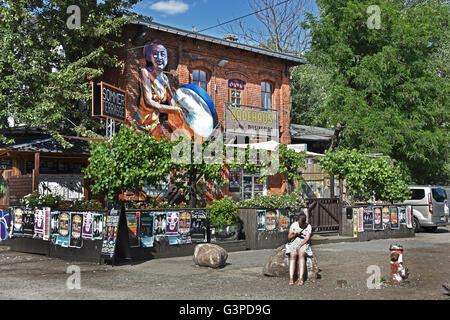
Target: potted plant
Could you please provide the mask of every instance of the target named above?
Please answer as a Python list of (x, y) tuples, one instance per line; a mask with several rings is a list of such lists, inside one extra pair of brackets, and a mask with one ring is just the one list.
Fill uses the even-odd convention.
[(210, 238), (212, 242), (230, 240), (238, 240), (241, 232), (242, 226), (241, 222), (238, 216), (239, 211), (237, 206), (229, 195), (219, 200), (214, 200), (212, 205), (207, 206), (207, 216), (210, 232)]

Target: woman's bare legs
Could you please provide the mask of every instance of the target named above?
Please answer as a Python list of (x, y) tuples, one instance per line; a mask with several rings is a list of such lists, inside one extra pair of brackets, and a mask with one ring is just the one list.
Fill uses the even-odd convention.
[(290, 285), (294, 284), (294, 274), (296, 265), (296, 261), (297, 255), (292, 253), (290, 254), (289, 263), (289, 273), (290, 279), (289, 283)]
[(305, 252), (301, 250), (299, 247), (297, 251), (298, 253), (298, 264), (299, 274), (298, 283), (299, 285), (303, 285), (303, 278), (305, 267)]

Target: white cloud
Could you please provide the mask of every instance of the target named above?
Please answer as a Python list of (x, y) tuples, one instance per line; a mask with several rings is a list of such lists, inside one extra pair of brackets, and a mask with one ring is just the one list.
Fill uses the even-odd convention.
[(172, 15), (181, 14), (189, 10), (189, 5), (183, 2), (184, 1), (174, 0), (169, 0), (167, 1), (160, 1), (150, 6), (152, 7), (149, 7), (153, 10), (170, 15)]

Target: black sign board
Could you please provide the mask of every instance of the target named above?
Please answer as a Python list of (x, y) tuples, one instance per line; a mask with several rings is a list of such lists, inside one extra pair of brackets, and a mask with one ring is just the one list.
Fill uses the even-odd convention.
[(126, 91), (105, 83), (101, 82), (99, 83), (92, 84), (92, 116), (98, 116), (105, 117), (119, 121), (124, 122), (126, 118)]
[(0, 159), (0, 170), (7, 170), (12, 169), (12, 159), (10, 158), (2, 158), (4, 159)]

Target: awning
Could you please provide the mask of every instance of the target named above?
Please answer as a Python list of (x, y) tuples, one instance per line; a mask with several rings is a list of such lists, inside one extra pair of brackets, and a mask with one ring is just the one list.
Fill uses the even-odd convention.
[[(251, 149), (252, 149), (272, 151), (275, 151), (276, 148), (280, 143), (276, 141), (272, 140), (269, 141), (257, 143), (241, 144), (225, 144), (226, 147), (232, 147), (246, 149), (248, 145)], [(311, 152), (305, 150), (307, 145), (303, 144), (289, 144), (287, 145), (288, 149), (293, 150), (297, 152), (306, 151), (306, 156), (311, 157), (323, 157), (326, 155), (317, 153)]]

